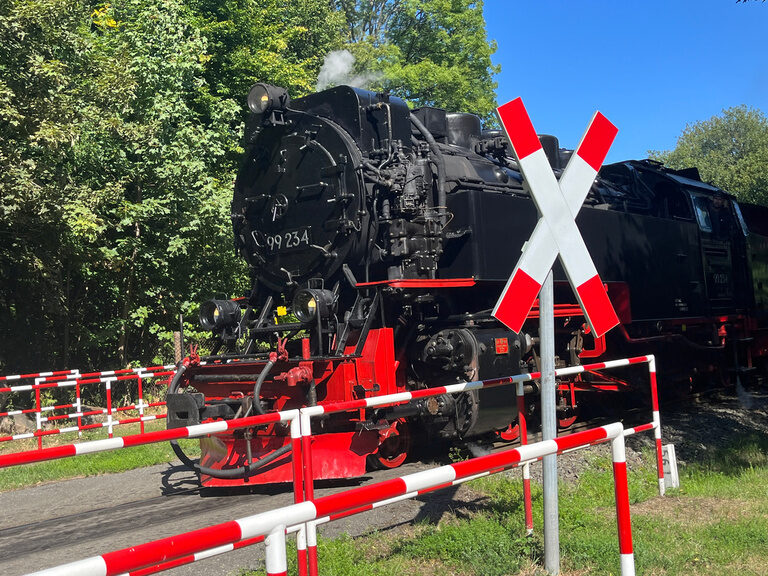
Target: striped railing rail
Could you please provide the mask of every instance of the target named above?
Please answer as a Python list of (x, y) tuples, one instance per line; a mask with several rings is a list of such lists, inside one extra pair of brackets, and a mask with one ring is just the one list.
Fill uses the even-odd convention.
[(188, 563), (189, 559), (234, 549), (240, 543), (247, 541), (254, 543), (263, 539), (266, 545), (266, 570), (268, 576), (287, 576), (285, 532), (308, 523), (323, 523), (454, 485), (483, 476), (498, 473), (528, 461), (576, 447), (611, 442), (621, 570), (622, 576), (634, 576), (634, 559), (623, 428), (620, 422), (553, 439), (509, 449), (496, 453), (352, 489), (216, 525), (96, 556), (34, 573), (35, 576), (107, 576), (148, 574), (145, 569)]
[[(145, 409), (165, 406), (165, 402), (146, 402), (144, 398), (144, 387), (146, 380), (173, 376), (175, 372), (175, 365), (130, 368), (106, 371), (82, 373), (78, 370), (51, 372), (43, 372), (0, 377), (0, 382), (11, 383), (14, 385), (0, 387), (0, 393), (34, 393), (34, 407), (16, 409), (0, 413), (0, 417), (24, 415), (35, 416), (35, 431), (15, 434), (0, 437), (0, 442), (37, 438), (38, 451), (43, 449), (43, 438), (47, 436), (102, 428), (106, 428), (111, 439), (115, 426), (138, 423), (142, 434), (145, 430), (144, 425), (147, 421), (165, 418), (165, 413), (145, 415)], [(112, 387), (116, 381), (136, 380), (137, 384), (137, 403), (117, 407), (113, 404)], [(106, 407), (102, 409), (84, 410), (81, 391), (84, 385), (103, 385)], [(41, 392), (58, 388), (73, 388), (74, 400), (61, 404), (43, 405), (43, 398)], [(77, 420), (77, 425), (58, 428), (51, 428), (50, 423), (64, 420)], [(100, 423), (83, 424), (85, 418), (105, 415), (105, 421)], [(128, 411), (136, 411), (139, 417), (115, 419), (114, 415)], [(34, 382), (21, 384), (26, 379)]]
[[(311, 418), (334, 413), (351, 411), (385, 405), (406, 403), (416, 399), (437, 395), (454, 393), (507, 384), (519, 385), (541, 378), (540, 371), (505, 377), (473, 382), (436, 387), (389, 395), (320, 405), (301, 409), (301, 429), (303, 454), (304, 500), (310, 500), (314, 497), (311, 450)], [(647, 430), (654, 430), (656, 441), (658, 486), (660, 495), (664, 495), (664, 476), (661, 441), (661, 430), (658, 400), (655, 357), (651, 355), (641, 356), (562, 368), (555, 371), (555, 377), (572, 376), (583, 373), (643, 364), (648, 364), (653, 414), (651, 422), (639, 428)], [(317, 564), (316, 535), (313, 525), (307, 525), (305, 532), (299, 532), (297, 543), (300, 557), (304, 554), (303, 548), (305, 545), (308, 559), (309, 576), (318, 576)], [(526, 523), (526, 529), (532, 531), (532, 506), (530, 490), (530, 475), (528, 467), (523, 467), (524, 488), (528, 484), (528, 489), (524, 490)], [(521, 433), (521, 443), (525, 444), (528, 440)], [(635, 433), (635, 429), (630, 429), (629, 434)], [(522, 405), (518, 395), (518, 406)], [(524, 415), (524, 408), (519, 413)]]

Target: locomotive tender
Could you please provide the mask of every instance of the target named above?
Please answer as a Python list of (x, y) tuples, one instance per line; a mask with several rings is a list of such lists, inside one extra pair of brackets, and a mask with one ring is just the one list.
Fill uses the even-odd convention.
[[(232, 212), (235, 248), (248, 262), (254, 287), (245, 299), (208, 301), (201, 306), (201, 323), (219, 338), (213, 354), (180, 368), (168, 394), (168, 423), (171, 427), (508, 375), (536, 369), (536, 309), (520, 335), (509, 330), (489, 315), (537, 221), (537, 213), (500, 130), (482, 130), (478, 116), (426, 107), (413, 111), (398, 97), (341, 86), (291, 101), (285, 89), (257, 83), (247, 97), (251, 113), (245, 130), (245, 157), (235, 184)], [(696, 379), (718, 373), (726, 363), (747, 367), (768, 353), (768, 208), (738, 205), (732, 196), (699, 180), (696, 170), (673, 171), (647, 159), (604, 166), (576, 220), (622, 324), (605, 337), (593, 339), (558, 264), (555, 268), (558, 363), (575, 364), (582, 358), (611, 358), (654, 352), (668, 380), (687, 386)], [(506, 386), (424, 400), (407, 406), (366, 410), (316, 421), (313, 451), (315, 479), (361, 476), (369, 464), (392, 467), (401, 464), (415, 441), (497, 434), (513, 440), (517, 415), (514, 386)], [(288, 430), (278, 424), (203, 439), (201, 462), (193, 463), (175, 446), (182, 459), (200, 472), (203, 485), (214, 486), (288, 481), (291, 477)], [(571, 424), (577, 411), (575, 391), (629, 388), (630, 380), (586, 374), (579, 380), (559, 382), (561, 424)], [(540, 137), (557, 175), (569, 157), (553, 137)]]

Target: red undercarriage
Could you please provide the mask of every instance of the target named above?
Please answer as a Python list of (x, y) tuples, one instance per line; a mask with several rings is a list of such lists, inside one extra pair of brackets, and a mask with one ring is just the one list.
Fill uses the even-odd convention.
[[(310, 380), (314, 379), (319, 404), (346, 401), (405, 391), (405, 373), (395, 358), (392, 328), (371, 330), (359, 357), (338, 358), (319, 360), (278, 360), (261, 391), (262, 400), (271, 404), (271, 410), (286, 410), (306, 406), (306, 391)], [(359, 429), (359, 425), (365, 418), (365, 413), (359, 411), (329, 417), (312, 439), (313, 476), (318, 480), (361, 476), (365, 473), (367, 457), (375, 452), (381, 443), (393, 434), (393, 427), (383, 426), (379, 429)], [(222, 372), (222, 380), (194, 386), (208, 398), (240, 397), (249, 392), (266, 362), (242, 362), (233, 370), (233, 364), (205, 367), (208, 374)], [(218, 434), (201, 441), (201, 465), (215, 469), (241, 467), (247, 462), (246, 439), (230, 434)], [(287, 482), (293, 480), (290, 453), (267, 465), (246, 480), (233, 480), (202, 476), (204, 486), (225, 486)], [(258, 459), (291, 442), (289, 431), (285, 424), (272, 424), (255, 432), (251, 441), (252, 458)], [(254, 381), (227, 382), (225, 374), (254, 374)], [(312, 430), (318, 430), (321, 424), (315, 419)], [(354, 352), (354, 344), (345, 351), (351, 356)]]

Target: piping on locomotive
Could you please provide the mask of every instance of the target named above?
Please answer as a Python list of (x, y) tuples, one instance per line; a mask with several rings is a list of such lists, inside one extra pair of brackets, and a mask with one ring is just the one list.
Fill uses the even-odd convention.
[[(249, 92), (244, 159), (236, 181), (231, 213), (236, 250), (249, 264), (253, 290), (243, 299), (208, 301), (201, 306), (200, 323), (218, 337), (214, 353), (179, 370), (168, 393), (168, 427), (173, 427), (514, 374), (536, 369), (536, 309), (519, 335), (489, 315), (538, 217), (500, 130), (482, 130), (478, 116), (427, 107), (411, 111), (403, 100), (389, 95), (341, 86), (291, 101), (285, 89), (258, 83)], [(768, 354), (768, 230), (754, 228), (768, 221), (768, 208), (740, 207), (730, 195), (701, 181), (695, 171), (673, 171), (649, 160), (604, 166), (576, 220), (622, 324), (604, 338), (594, 340), (559, 266), (555, 265), (558, 365), (577, 364), (583, 358), (610, 358), (655, 352), (668, 379), (686, 385), (729, 364), (748, 365)], [(402, 464), (413, 446), (441, 438), (516, 437), (515, 388), (506, 386), (435, 398), (403, 406), (367, 410), (317, 421), (313, 446), (313, 472), (316, 479), (360, 476), (371, 465), (393, 467)], [(199, 471), (203, 485), (256, 484), (291, 480), (288, 428), (273, 424), (203, 439), (200, 463), (194, 463), (175, 445), (181, 460)], [(563, 426), (572, 423), (577, 413), (576, 391), (629, 389), (631, 380), (588, 373), (577, 380), (559, 382), (558, 416)], [(569, 156), (552, 136), (540, 137), (557, 176)]]

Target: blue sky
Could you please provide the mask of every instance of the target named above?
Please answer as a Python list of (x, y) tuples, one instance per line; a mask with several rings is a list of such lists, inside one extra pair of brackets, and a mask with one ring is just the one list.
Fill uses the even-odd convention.
[(492, 61), (503, 66), (497, 78), (499, 104), (521, 95), (538, 132), (557, 135), (563, 147), (575, 148), (594, 110), (601, 110), (620, 130), (606, 162), (647, 157), (647, 151), (672, 149), (686, 124), (708, 119), (725, 108), (745, 104), (768, 113), (768, 2), (737, 3), (733, 0), (602, 1), (594, 0), (486, 0), (485, 9), (488, 37), (499, 44)]

